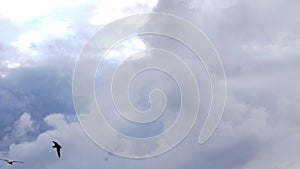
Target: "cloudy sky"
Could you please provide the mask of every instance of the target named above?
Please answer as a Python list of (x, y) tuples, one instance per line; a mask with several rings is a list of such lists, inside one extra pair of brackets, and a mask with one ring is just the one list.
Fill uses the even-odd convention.
[[(300, 106), (299, 102), (300, 84), (299, 76), (300, 72), (300, 23), (299, 16), (300, 2), (296, 0), (277, 0), (269, 1), (247, 0), (207, 0), (203, 2), (198, 0), (147, 0), (143, 1), (133, 0), (73, 0), (49, 0), (41, 1), (35, 0), (23, 1), (0, 1), (0, 158), (5, 158), (26, 161), (11, 167), (4, 162), (0, 162), (0, 168), (62, 169), (105, 168), (155, 168), (162, 169), (169, 168), (180, 169), (187, 168), (210, 169), (300, 169)], [(148, 159), (138, 160), (119, 157), (106, 152), (93, 143), (86, 135), (78, 122), (72, 99), (72, 77), (74, 66), (82, 48), (101, 27), (117, 19), (133, 14), (152, 11), (169, 13), (186, 19), (201, 29), (214, 45), (224, 66), (227, 84), (227, 98), (223, 118), (218, 128), (209, 141), (204, 144), (198, 144), (198, 137), (205, 115), (201, 115), (187, 138), (172, 150), (160, 156)], [(158, 87), (165, 91), (169, 100), (165, 112), (167, 116), (148, 126), (137, 127), (127, 122), (116, 114), (112, 104), (106, 98), (110, 95), (106, 81), (123, 58), (137, 50), (143, 50), (149, 46), (162, 47), (182, 56), (193, 69), (199, 69), (196, 74), (203, 100), (201, 110), (207, 110), (210, 97), (205, 91), (209, 85), (201, 63), (193, 60), (192, 54), (180, 47), (178, 43), (164, 37), (134, 38), (115, 48), (103, 63), (96, 80), (96, 88), (97, 98), (102, 106), (111, 125), (122, 133), (135, 137), (148, 137), (160, 133), (175, 120), (180, 102), (180, 94), (174, 79), (160, 73), (150, 72), (136, 78), (135, 87), (130, 89), (131, 97), (137, 109), (145, 110), (149, 107), (148, 94), (153, 88)], [(58, 140), (63, 146), (61, 159), (57, 158), (52, 146), (51, 140)]]

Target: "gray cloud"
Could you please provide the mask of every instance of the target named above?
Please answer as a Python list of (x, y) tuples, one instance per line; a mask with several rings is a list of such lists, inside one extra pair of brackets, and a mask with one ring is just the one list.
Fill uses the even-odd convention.
[[(299, 42), (300, 37), (298, 15), (299, 2), (278, 0), (270, 2), (252, 1), (240, 1), (236, 0), (224, 1), (219, 0), (205, 1), (203, 8), (198, 1), (189, 0), (185, 1), (171, 1), (161, 0), (154, 10), (171, 13), (185, 18), (201, 28), (209, 37), (218, 51), (225, 67), (228, 85), (228, 97), (224, 117), (214, 136), (206, 144), (198, 145), (197, 139), (205, 114), (201, 115), (196, 125), (189, 136), (178, 147), (163, 155), (155, 158), (143, 160), (135, 160), (125, 159), (109, 155), (91, 142), (86, 136), (77, 122), (71, 122), (63, 118), (73, 118), (74, 113), (71, 95), (71, 77), (75, 57), (84, 43), (97, 28), (90, 26), (89, 20), (81, 19), (81, 13), (87, 18), (93, 15), (85, 11), (93, 11), (93, 4), (78, 8), (78, 14), (76, 9), (69, 9), (61, 12), (65, 19), (71, 21), (69, 29), (76, 33), (65, 38), (53, 37), (41, 43), (32, 44), (32, 48), (39, 53), (39, 60), (26, 60), (27, 66), (11, 69), (5, 68), (4, 58), (13, 61), (23, 60), (25, 54), (5, 42), (17, 39), (14, 34), (18, 34), (19, 30), (15, 30), (16, 24), (1, 19), (0, 24), (12, 29), (11, 36), (1, 35), (2, 40), (0, 46), (1, 65), (0, 74), (6, 74), (6, 78), (0, 77), (0, 115), (1, 123), (1, 138), (8, 134), (12, 134), (14, 129), (2, 131), (9, 126), (27, 121), (18, 120), (25, 111), (29, 113), (34, 124), (40, 124), (43, 129), (36, 133), (35, 137), (24, 142), (0, 142), (1, 147), (6, 149), (10, 145), (9, 150), (0, 152), (1, 155), (26, 161), (25, 165), (14, 166), (18, 168), (99, 168), (99, 166), (106, 168), (172, 168), (176, 169), (189, 168), (212, 169), (222, 168), (231, 169), (251, 169), (262, 168), (266, 169), (299, 168), (299, 148), (300, 137), (299, 132), (300, 108), (298, 103), (299, 97)], [(52, 139), (58, 139), (63, 145), (63, 158), (58, 160), (50, 147)], [(173, 49), (180, 45), (176, 42), (163, 46), (167, 49)], [(133, 128), (134, 133), (141, 132)], [(51, 114), (53, 113), (62, 113), (65, 115)], [(6, 164), (0, 164), (3, 169)]]
[[(299, 110), (294, 102), (300, 98), (295, 93), (299, 90), (298, 86), (299, 82), (297, 75), (299, 71), (299, 60), (297, 56), (300, 53), (296, 47), (299, 40), (299, 22), (295, 20), (296, 12), (295, 8), (300, 5), (297, 1), (280, 1), (265, 3), (249, 1), (229, 1), (223, 2), (216, 0), (214, 1), (205, 1), (201, 15), (192, 10), (193, 16), (181, 10), (182, 6), (175, 4), (171, 5), (165, 1), (161, 1), (155, 9), (158, 11), (174, 11), (172, 13), (185, 18), (197, 25), (206, 33), (219, 52), (224, 65), (227, 77), (228, 86), (228, 100), (225, 113), (224, 118), (215, 136), (207, 144), (214, 141), (219, 142), (217, 145), (222, 144), (227, 148), (222, 149), (221, 147), (211, 152), (213, 155), (205, 157), (206, 161), (214, 161), (210, 163), (198, 164), (200, 168), (277, 168), (286, 167), (297, 168), (297, 163), (295, 159), (298, 152), (293, 151), (289, 156), (288, 149), (294, 146), (299, 138), (293, 130), (300, 127), (293, 122), (300, 117), (296, 114)], [(233, 136), (229, 138), (224, 135), (231, 133), (230, 130), (225, 130), (229, 125), (231, 129), (238, 137)], [(271, 155), (267, 152), (272, 152), (276, 148), (276, 155)], [(194, 152), (194, 156), (200, 155), (200, 152)], [(275, 147), (288, 147), (279, 150)], [(216, 136), (221, 132), (225, 134), (221, 136)], [(285, 140), (284, 144), (278, 140)], [(217, 157), (219, 153), (224, 157)], [(235, 143), (231, 147), (231, 142)], [(293, 133), (291, 137), (289, 133)]]

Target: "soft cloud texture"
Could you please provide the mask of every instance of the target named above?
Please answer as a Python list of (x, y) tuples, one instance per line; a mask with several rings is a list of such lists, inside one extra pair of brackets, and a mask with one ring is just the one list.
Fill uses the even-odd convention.
[[(82, 130), (76, 119), (72, 101), (71, 82), (75, 60), (81, 48), (97, 29), (105, 24), (123, 16), (142, 11), (150, 11), (156, 2), (143, 3), (130, 1), (130, 3), (121, 2), (112, 9), (116, 10), (113, 16), (107, 13), (111, 2), (97, 3), (93, 1), (78, 1), (74, 4), (68, 1), (60, 3), (54, 1), (44, 10), (46, 4), (36, 3), (40, 10), (20, 15), (32, 8), (24, 6), (24, 10), (18, 13), (13, 10), (8, 11), (8, 6), (13, 4), (0, 5), (0, 16), (0, 120), (0, 156), (27, 162), (13, 167), (17, 168), (30, 168), (34, 169), (47, 168), (156, 168), (161, 169), (165, 168), (234, 169), (296, 169), (300, 168), (299, 158), (300, 152), (299, 146), (300, 140), (299, 130), (300, 110), (299, 103), (299, 47), (300, 37), (298, 16), (300, 3), (296, 1), (277, 0), (264, 2), (255, 0), (217, 0), (203, 1), (189, 0), (160, 0), (153, 11), (170, 13), (185, 18), (201, 28), (215, 46), (222, 60), (227, 78), (228, 96), (223, 120), (213, 137), (205, 144), (199, 145), (197, 140), (205, 114), (201, 114), (189, 136), (178, 146), (169, 152), (158, 157), (142, 160), (125, 159), (108, 154), (93, 143)], [(158, 46), (173, 50), (182, 55), (187, 63), (192, 65), (194, 71), (198, 71), (199, 62), (194, 62), (179, 43), (161, 38), (159, 43), (153, 43), (153, 37), (148, 39), (144, 37), (144, 44), (150, 46)], [(125, 124), (116, 117), (109, 114), (110, 122), (123, 132), (144, 137), (146, 131)], [(116, 63), (108, 62), (100, 71), (99, 87), (106, 81)], [(138, 108), (147, 108), (147, 98), (143, 92), (142, 97), (133, 92), (132, 96)], [(57, 140), (63, 145), (62, 158), (58, 159), (52, 147), (51, 140)], [(171, 91), (177, 88), (171, 85), (167, 92), (175, 99), (171, 100), (170, 111), (176, 110), (176, 92)], [(142, 92), (144, 77), (135, 82), (137, 93)], [(163, 128), (163, 124), (156, 124), (150, 131), (155, 134)], [(206, 79), (204, 74), (196, 74), (198, 82)], [(110, 95), (105, 86), (98, 91), (103, 91), (103, 97)], [(0, 168), (11, 168), (4, 163), (0, 163)], [(106, 105), (105, 110), (111, 112), (111, 105)], [(210, 99), (204, 94), (204, 98)]]
[[(29, 142), (25, 142), (18, 144), (13, 144), (9, 147), (8, 156), (11, 158), (16, 158), (27, 162), (22, 165), (16, 165), (15, 168), (79, 168), (95, 168), (105, 162), (105, 158), (110, 155), (103, 151), (99, 151), (97, 146), (92, 143), (86, 136), (82, 130), (77, 122), (67, 122), (62, 114), (52, 114), (45, 117), (44, 120), (47, 125), (53, 129), (51, 129), (39, 134), (35, 141)], [(55, 149), (52, 148), (52, 140), (56, 140), (63, 145), (62, 152), (62, 158), (58, 160)], [(82, 155), (85, 151), (91, 153), (88, 155)], [(6, 164), (1, 164), (1, 168), (6, 167)]]

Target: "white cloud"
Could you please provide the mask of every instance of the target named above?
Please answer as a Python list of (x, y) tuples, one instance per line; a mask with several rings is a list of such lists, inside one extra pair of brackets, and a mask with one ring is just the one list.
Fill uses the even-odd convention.
[[(300, 167), (298, 143), (300, 142), (299, 129), (299, 81), (299, 30), (299, 23), (295, 18), (300, 14), (296, 10), (300, 3), (294, 1), (283, 1), (269, 2), (228, 0), (224, 1), (219, 0), (205, 1), (203, 13), (200, 13), (200, 6), (194, 7), (195, 1), (165, 1), (161, 0), (155, 10), (173, 13), (186, 18), (198, 25), (207, 33), (218, 50), (225, 66), (228, 79), (228, 97), (227, 108), (222, 122), (213, 138), (203, 145), (198, 145), (197, 140), (199, 130), (195, 129), (191, 135), (178, 147), (171, 151), (156, 158), (138, 161), (110, 156), (108, 161), (104, 160), (107, 154), (92, 143), (84, 133), (77, 122), (67, 122), (62, 114), (52, 114), (44, 118), (44, 122), (53, 129), (41, 132), (34, 141), (24, 141), (13, 144), (9, 147), (9, 152), (1, 152), (2, 157), (8, 153), (9, 158), (26, 161), (25, 165), (15, 165), (16, 168), (48, 169), (53, 168), (97, 168), (101, 167), (106, 168), (172, 168), (176, 169), (189, 168), (199, 168), (212, 169), (219, 168), (238, 169), (242, 168), (249, 169), (263, 168), (268, 169), (295, 169)], [(15, 110), (31, 108), (41, 113), (58, 112), (72, 101), (64, 100), (69, 90), (67, 83), (60, 85), (63, 80), (56, 75), (66, 71), (66, 67), (72, 67), (73, 62), (65, 62), (61, 56), (77, 50), (80, 45), (73, 45), (87, 40), (90, 35), (91, 24), (87, 26), (86, 30), (80, 29), (86, 25), (69, 23), (49, 16), (57, 6), (57, 1), (41, 2), (30, 1), (18, 2), (14, 0), (0, 3), (0, 15), (21, 23), (36, 18), (40, 19), (37, 28), (11, 34), (21, 35), (14, 43), (24, 51), (19, 52), (16, 48), (10, 49), (6, 46), (0, 46), (1, 58), (1, 64), (15, 69), (5, 71), (1, 80), (1, 110), (6, 110), (1, 115), (1, 124), (13, 125), (10, 129), (15, 136), (26, 137), (28, 133), (34, 132), (36, 126), (29, 113), (23, 114), (14, 124), (11, 119), (15, 116)], [(150, 4), (132, 1), (128, 2), (104, 1), (89, 12), (94, 12), (91, 22), (95, 25), (102, 25), (129, 14), (144, 11), (150, 11), (156, 2)], [(42, 68), (32, 70), (21, 69), (19, 56), (36, 55), (27, 51), (32, 43), (39, 44), (35, 47), (43, 56), (49, 53), (58, 56), (51, 60), (42, 59), (39, 63)], [(51, 145), (52, 138), (63, 144), (62, 159), (58, 159)], [(73, 30), (80, 30), (77, 34), (73, 34), (76, 38), (64, 38), (71, 24)], [(86, 16), (87, 11), (81, 10), (75, 12), (77, 16), (84, 15), (90, 23)], [(71, 1), (64, 1), (63, 6), (72, 6)], [(145, 44), (139, 42), (133, 46), (139, 46), (143, 49)], [(122, 129), (122, 124), (118, 119), (114, 122)], [(44, 62), (50, 61), (53, 65), (45, 67)], [(54, 36), (65, 40), (51, 40)], [(132, 50), (124, 50), (123, 52), (131, 54)], [(1, 163), (0, 167), (5, 169), (6, 165)], [(134, 128), (132, 132), (141, 132)], [(168, 48), (175, 48), (172, 43)], [(46, 91), (34, 93), (30, 91)], [(28, 3), (36, 2), (35, 6)], [(53, 92), (55, 96), (48, 97)], [(32, 7), (39, 8), (35, 11)], [(105, 70), (105, 75), (110, 74)], [(69, 78), (63, 77), (69, 82)], [(85, 34), (85, 38), (80, 37)], [(19, 71), (25, 73), (15, 73)], [(12, 140), (9, 144), (17, 140)]]
[(64, 127), (66, 124), (67, 126), (67, 124), (64, 119), (64, 116), (61, 114), (51, 114), (47, 116), (44, 119), (45, 122), (50, 126), (56, 128)]
[(9, 1), (1, 2), (0, 10), (0, 14), (3, 16), (8, 18), (14, 21), (26, 21), (34, 19), (38, 19), (51, 13), (56, 8), (58, 4), (57, 1), (49, 1), (51, 0), (44, 1), (32, 0), (26, 1), (22, 1), (13, 0)]
[[(31, 142), (25, 142), (18, 144), (12, 144), (9, 148), (8, 156), (12, 159), (16, 159), (25, 161), (25, 163), (20, 165), (15, 165), (16, 168), (29, 168), (36, 169), (43, 168), (47, 169), (54, 168), (70, 168), (81, 169), (87, 167), (87, 166), (93, 168), (104, 165), (105, 167), (105, 158), (109, 156), (106, 152), (102, 150), (92, 143), (85, 134), (82, 130), (77, 122), (65, 122), (63, 114), (52, 114), (44, 118), (45, 122), (51, 126), (56, 127), (52, 130), (49, 130), (42, 133), (37, 137), (37, 139)], [(63, 147), (61, 151), (62, 155), (61, 159), (58, 159), (55, 151), (52, 147), (52, 140), (55, 140), (60, 143)], [(1, 165), (0, 166), (4, 168), (7, 164)]]
[(50, 17), (47, 17), (41, 20), (42, 26), (41, 30), (43, 34), (52, 34), (56, 35), (60, 37), (63, 37), (68, 35), (72, 32), (67, 32), (69, 31), (68, 28), (69, 22), (66, 21), (62, 21), (56, 20)]
[(50, 39), (59, 38), (65, 39), (74, 32), (68, 29), (69, 23), (70, 22), (56, 20), (50, 17), (47, 17), (42, 19), (41, 20), (38, 24), (39, 26), (40, 27), (33, 31), (26, 32), (20, 35), (16, 41), (11, 42), (11, 46), (12, 45), (19, 48), (23, 53), (28, 54), (32, 56), (38, 56), (38, 52), (32, 48), (32, 45), (38, 45), (45, 41), (46, 40)]
[(26, 112), (22, 114), (19, 119), (15, 122), (12, 130), (12, 134), (13, 136), (18, 138), (19, 137), (25, 137), (28, 132), (34, 132), (37, 128), (37, 126), (35, 126), (33, 120), (31, 119), (31, 115), (28, 113)]
[(7, 127), (4, 131), (5, 135), (1, 138), (0, 142), (1, 144), (1, 148), (3, 148), (3, 146), (6, 146), (12, 143), (18, 143), (32, 139), (32, 137), (31, 135), (37, 132), (39, 128), (39, 125), (35, 123), (32, 119), (30, 114), (25, 112), (20, 116), (18, 120), (15, 121), (11, 127)]
[(24, 51), (28, 50), (28, 49), (31, 45), (32, 44), (37, 43), (41, 43), (43, 39), (43, 35), (40, 32), (34, 31), (30, 32), (29, 32), (25, 34), (23, 34), (18, 38), (20, 39), (16, 41), (11, 43), (13, 45), (20, 48), (20, 49)]
[(69, 6), (79, 4), (84, 2), (84, 0), (62, 0), (64, 1), (58, 0), (45, 0), (41, 1), (37, 0), (31, 0), (23, 1), (13, 0), (7, 1), (1, 0), (0, 3), (0, 15), (1, 15), (14, 21), (18, 22), (36, 20), (34, 19), (39, 19), (52, 13), (58, 8), (62, 6)]
[[(142, 51), (146, 49), (146, 45), (143, 43), (142, 39), (135, 37), (133, 37), (129, 39), (126, 39), (112, 48), (107, 54), (105, 58), (113, 61), (119, 62), (129, 57), (138, 52)], [(136, 59), (138, 59), (137, 57)]]
[[(232, 95), (229, 100), (224, 119), (216, 133), (206, 144), (198, 144), (197, 137), (199, 133), (199, 127), (194, 128), (189, 136), (178, 146), (172, 150), (158, 157), (142, 160), (134, 160), (112, 156), (107, 153), (95, 145), (88, 138), (81, 128), (78, 122), (67, 122), (63, 114), (52, 114), (45, 117), (44, 121), (53, 128), (44, 132), (40, 133), (36, 140), (29, 142), (24, 142), (17, 144), (12, 144), (9, 148), (8, 157), (12, 159), (24, 160), (26, 163), (14, 166), (17, 168), (30, 168), (35, 169), (44, 168), (48, 169), (61, 168), (71, 168), (80, 169), (86, 167), (96, 167), (100, 166), (117, 168), (119, 167), (130, 168), (134, 167), (155, 168), (162, 169), (167, 167), (170, 168), (180, 169), (185, 167), (213, 169), (223, 167), (234, 169), (241, 168), (254, 169), (262, 166), (267, 169), (272, 169), (278, 167), (299, 167), (299, 163), (297, 163), (297, 155), (300, 150), (294, 148), (300, 140), (300, 135), (291, 134), (287, 137), (286, 133), (293, 133), (298, 131), (297, 126), (287, 126), (275, 125), (269, 121), (269, 116), (270, 112), (264, 107), (254, 107), (238, 100)], [(58, 159), (54, 150), (51, 147), (51, 140), (56, 140), (62, 144), (62, 158)], [(29, 114), (24, 114), (18, 124), (30, 124)], [(6, 164), (0, 164), (1, 168), (5, 168)], [(300, 106), (295, 106), (297, 112)], [(165, 161), (172, 161), (172, 163), (165, 163)], [(5, 151), (0, 153), (5, 156)], [(289, 155), (284, 156), (288, 151)], [(268, 162), (271, 159), (272, 163)], [(202, 126), (198, 124), (195, 126)]]
[(153, 7), (157, 4), (157, 0), (149, 0), (145, 1), (129, 0), (125, 1), (121, 0), (116, 1), (104, 0), (105, 1), (101, 1), (101, 3), (97, 5), (97, 8), (92, 12), (94, 12), (94, 16), (91, 20), (91, 24), (94, 25), (104, 25), (129, 15), (144, 12), (151, 12)]

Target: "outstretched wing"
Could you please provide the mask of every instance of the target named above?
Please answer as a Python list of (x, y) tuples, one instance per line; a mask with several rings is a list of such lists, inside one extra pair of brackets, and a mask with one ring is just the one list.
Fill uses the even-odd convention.
[(54, 147), (61, 148), (62, 148), (61, 145), (60, 146), (57, 142), (53, 141), (52, 142), (54, 143)]
[(8, 160), (6, 159), (0, 159), (0, 160), (8, 162)]
[(59, 158), (61, 157), (61, 153), (60, 152), (61, 148), (57, 148), (57, 154)]
[(13, 163), (25, 163), (22, 161), (10, 161)]
[(53, 148), (56, 148), (57, 154), (60, 159), (61, 155), (60, 151), (62, 147), (62, 146), (57, 143), (56, 141), (52, 141), (54, 144)]

